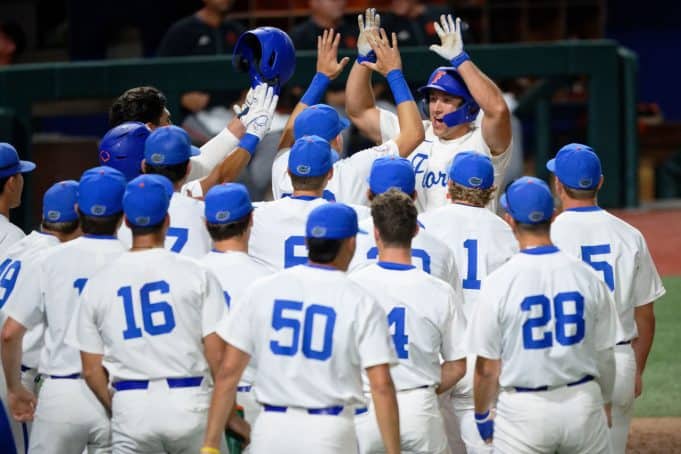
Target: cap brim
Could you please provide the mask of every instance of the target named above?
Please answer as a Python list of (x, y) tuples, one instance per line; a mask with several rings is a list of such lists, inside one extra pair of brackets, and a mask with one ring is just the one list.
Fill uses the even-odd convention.
[(358, 232), (356, 233), (361, 234), (368, 234), (368, 232), (367, 231), (362, 229), (358, 229)]
[(21, 160), (20, 162), (19, 169), (19, 173), (25, 173), (33, 171), (36, 167), (36, 164), (32, 162), (28, 161)]
[(500, 202), (500, 204), (504, 210), (509, 211), (506, 194), (502, 194), (499, 200)]
[(197, 147), (192, 145), (191, 147), (190, 156), (196, 156), (200, 154), (201, 154), (201, 150)]
[(553, 158), (546, 163), (546, 167), (550, 172), (555, 173), (555, 158)]

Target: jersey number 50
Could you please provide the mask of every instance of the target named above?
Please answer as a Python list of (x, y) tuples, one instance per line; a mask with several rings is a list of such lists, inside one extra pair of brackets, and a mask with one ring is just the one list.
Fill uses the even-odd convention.
[[(147, 283), (142, 286), (139, 293), (140, 297), (144, 331), (151, 335), (156, 335), (165, 334), (171, 332), (176, 325), (172, 306), (166, 301), (151, 302), (151, 296), (152, 292), (158, 292), (161, 294), (169, 294), (169, 284), (164, 280)], [(142, 330), (136, 323), (133, 302), (132, 290), (131, 286), (125, 286), (118, 289), (117, 295), (123, 300), (123, 306), (126, 322), (126, 328), (123, 332), (123, 337), (125, 340), (138, 338), (142, 337)], [(154, 319), (156, 313), (162, 316)], [(162, 323), (155, 323), (162, 317)]]
[[(333, 333), (337, 314), (333, 308), (326, 306), (313, 304), (307, 307), (304, 313), (302, 335), (302, 353), (306, 358), (324, 361), (330, 358), (332, 353)], [(299, 340), (301, 329), (301, 321), (298, 313), (302, 312), (303, 302), (287, 300), (275, 300), (272, 318), (272, 328), (278, 332), (285, 329), (290, 330), (290, 336), (280, 336), (291, 340), (288, 345), (281, 340), (270, 340), (270, 349), (275, 355), (288, 356), (293, 356), (297, 354), (299, 349)], [(323, 322), (324, 329), (321, 348), (313, 346), (313, 330), (316, 316), (318, 329)], [(288, 317), (283, 313), (289, 312)]]
[[(555, 320), (555, 339), (560, 345), (569, 346), (579, 343), (584, 337), (585, 333), (584, 306), (584, 297), (578, 292), (560, 292), (553, 298), (553, 305)], [(553, 345), (553, 333), (545, 329), (552, 317), (551, 310), (551, 300), (544, 295), (534, 295), (525, 298), (521, 304), (521, 310), (537, 315), (529, 317), (523, 324), (523, 345), (525, 349), (539, 349), (548, 348)], [(573, 303), (575, 313), (566, 313), (567, 303)], [(541, 338), (535, 338), (535, 330), (544, 332)]]

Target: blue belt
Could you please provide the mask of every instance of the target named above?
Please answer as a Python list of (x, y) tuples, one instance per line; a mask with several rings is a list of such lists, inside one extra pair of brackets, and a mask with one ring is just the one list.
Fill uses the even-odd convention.
[(238, 392), (249, 392), (252, 390), (252, 386), (250, 385), (246, 386), (238, 386), (237, 389)]
[[(518, 387), (513, 388), (518, 392), (530, 392), (547, 391), (552, 388), (556, 388), (557, 387), (541, 386), (536, 388)], [(569, 383), (565, 386), (569, 387), (579, 385), (591, 381), (595, 378), (590, 375), (586, 375), (586, 376), (574, 382)]]
[(631, 344), (631, 340), (626, 340), (628, 341), (622, 341), (617, 343), (616, 345), (627, 345)]
[(75, 374), (65, 375), (49, 375), (50, 378), (55, 379), (77, 379), (81, 378), (81, 374), (79, 373), (73, 373)]
[[(338, 415), (343, 412), (344, 406), (331, 406), (331, 407), (308, 409), (306, 409), (307, 413), (313, 415)], [(263, 407), (265, 412), (276, 412), (285, 413), (289, 407), (283, 406), (276, 406), (265, 404)], [(354, 411), (356, 415), (368, 412), (367, 408), (359, 408)]]
[[(177, 388), (196, 387), (201, 385), (203, 378), (202, 376), (198, 377), (172, 378), (166, 379), (169, 388)], [(149, 385), (149, 380), (124, 380), (113, 383), (113, 388), (118, 391), (147, 389)]]

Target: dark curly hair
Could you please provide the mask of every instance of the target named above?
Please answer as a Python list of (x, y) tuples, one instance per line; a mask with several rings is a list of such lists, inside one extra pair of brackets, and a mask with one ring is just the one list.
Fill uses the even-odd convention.
[(134, 121), (145, 123), (151, 123), (157, 126), (159, 125), (161, 117), (166, 106), (166, 98), (164, 94), (155, 87), (146, 86), (129, 89), (116, 99), (110, 109), (109, 116), (109, 123), (112, 128), (125, 122)]

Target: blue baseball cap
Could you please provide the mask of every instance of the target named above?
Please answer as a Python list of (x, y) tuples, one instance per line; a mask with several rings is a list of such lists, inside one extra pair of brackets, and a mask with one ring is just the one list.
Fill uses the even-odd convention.
[(20, 160), (17, 151), (11, 144), (4, 142), (0, 142), (0, 179), (21, 173), (25, 173), (33, 171), (36, 167), (36, 164), (30, 161)]
[(546, 182), (540, 179), (533, 177), (526, 176), (516, 180), (510, 184), (500, 198), (500, 202), (502, 206), (511, 216), (515, 221), (525, 224), (536, 224), (550, 220), (554, 211), (554, 200), (550, 189)]
[(342, 131), (347, 128), (350, 124), (349, 120), (340, 115), (334, 108), (326, 104), (317, 104), (305, 108), (296, 118), (294, 122), (294, 138), (297, 139), (307, 135), (316, 135), (322, 137), (328, 141), (333, 140)]
[(122, 200), (126, 182), (125, 176), (119, 171), (107, 166), (99, 166), (85, 171), (80, 179), (78, 190), (78, 206), (80, 211), (87, 216), (100, 217), (113, 215), (122, 212)]
[(457, 153), (449, 169), (449, 178), (456, 183), (465, 187), (479, 189), (487, 189), (493, 186), (494, 180), (494, 169), (490, 158), (484, 155), (470, 151)]
[(129, 182), (126, 187), (123, 199), (123, 207), (128, 223), (134, 226), (141, 227), (154, 226), (159, 224), (165, 219), (173, 192), (172, 189), (172, 184), (166, 177), (155, 174), (145, 174), (137, 177)]
[(357, 214), (353, 208), (341, 203), (325, 203), (315, 208), (309, 213), (306, 225), (306, 238), (332, 239), (342, 239), (355, 236), (359, 232)]
[(318, 136), (312, 135), (310, 136), (304, 136), (296, 140), (290, 151), (288, 163), (288, 171), (294, 175), (302, 177), (312, 177), (324, 175), (332, 168), (333, 162), (330, 145), (328, 141)]
[(602, 169), (600, 160), (592, 148), (587, 145), (576, 143), (570, 143), (559, 150), (555, 158), (548, 161), (546, 165), (547, 169), (556, 175), (556, 176), (561, 183), (571, 188), (576, 189), (589, 190), (597, 188), (602, 175)]
[(149, 165), (170, 165), (179, 164), (187, 161), (193, 156), (200, 154), (200, 150), (192, 145), (188, 134), (182, 128), (172, 125), (156, 129), (150, 134), (145, 143), (144, 156), (145, 162)]
[(67, 180), (58, 182), (53, 185), (44, 193), (43, 198), (42, 216), (44, 221), (52, 223), (69, 222), (78, 219), (78, 215), (75, 208), (77, 202), (79, 183), (74, 180)]
[(99, 146), (99, 161), (100, 165), (106, 165), (115, 168), (123, 173), (128, 181), (141, 174), (141, 163), (144, 157), (145, 143), (151, 132), (145, 124), (140, 122), (125, 122), (109, 130), (102, 139)]
[(238, 183), (226, 183), (212, 187), (205, 196), (205, 217), (207, 221), (212, 224), (227, 224), (239, 221), (252, 212), (253, 208), (247, 188), (243, 185)]
[(413, 194), (415, 190), (415, 172), (411, 163), (407, 159), (395, 156), (385, 156), (377, 159), (373, 162), (369, 178), (369, 185), (371, 192), (377, 195), (385, 192), (392, 188), (396, 188), (409, 195)]

